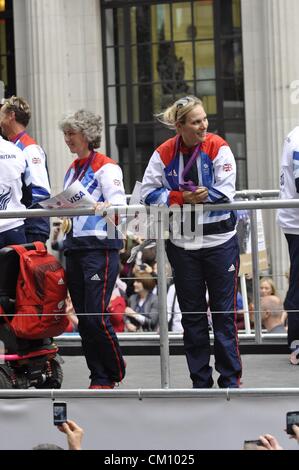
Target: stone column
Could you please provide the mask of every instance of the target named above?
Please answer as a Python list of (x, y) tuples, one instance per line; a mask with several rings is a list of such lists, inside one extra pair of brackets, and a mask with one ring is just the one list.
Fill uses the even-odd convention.
[[(242, 17), (246, 115), (247, 149), (249, 188), (270, 189), (279, 189), (280, 160), (284, 137), (299, 121), (299, 105), (294, 103), (294, 92), (292, 88), (295, 80), (299, 80), (299, 50), (297, 46), (297, 39), (299, 23), (299, 1), (292, 0), (242, 0)], [(267, 244), (270, 252), (275, 281), (281, 289), (287, 287), (282, 276), (288, 269), (289, 263), (287, 247), (284, 237), (275, 221), (274, 211), (263, 211), (266, 226)]]
[[(284, 138), (299, 122), (299, 105), (294, 103), (292, 99), (293, 92), (292, 87), (294, 81), (299, 79), (299, 51), (297, 46), (299, 22), (299, 2), (295, 0), (267, 0), (262, 2), (264, 10), (265, 25), (264, 34), (264, 41), (266, 52), (265, 62), (266, 68), (266, 76), (267, 114), (266, 118), (267, 128), (267, 154), (268, 180), (266, 184), (268, 189), (270, 181), (275, 182), (278, 188), (280, 171), (280, 161)], [(273, 272), (279, 281), (278, 286), (287, 288), (287, 282), (285, 278), (278, 278), (289, 270), (289, 260), (287, 246), (284, 236), (272, 216), (269, 226), (269, 235), (272, 258)]]
[(53, 195), (62, 189), (63, 176), (69, 161), (68, 153), (61, 132), (58, 128), (58, 122), (67, 110), (67, 80), (65, 26), (64, 1), (58, 0), (26, 0), (27, 51), (28, 99), (32, 107), (32, 121), (31, 125), (32, 133), (37, 140), (44, 148), (47, 154)]
[[(58, 128), (58, 122), (65, 113), (75, 111), (80, 108), (86, 108), (103, 116), (103, 83), (100, 5), (99, 0), (15, 0), (18, 23), (21, 27), (16, 30), (18, 58), (17, 70), (18, 88), (29, 101), (32, 107), (32, 121), (31, 126), (32, 134), (43, 146), (47, 153), (53, 194), (61, 191), (64, 174), (72, 159), (63, 139), (62, 133)], [(103, 131), (101, 151), (105, 153), (105, 137)], [(25, 25), (22, 21), (25, 13), (26, 19)]]

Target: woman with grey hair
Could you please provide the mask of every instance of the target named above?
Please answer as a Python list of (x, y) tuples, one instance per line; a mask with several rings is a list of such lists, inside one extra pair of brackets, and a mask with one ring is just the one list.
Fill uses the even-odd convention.
[[(78, 328), (82, 339), (82, 345), (88, 367), (90, 371), (90, 389), (113, 388), (116, 382), (120, 382), (125, 374), (125, 366), (117, 338), (110, 321), (107, 309), (115, 282), (119, 271), (119, 251), (122, 247), (122, 242), (114, 225), (109, 228), (106, 219), (99, 215), (74, 217), (64, 241), (68, 285), (73, 305), (78, 316), (79, 320)], [(64, 188), (70, 186), (75, 180), (79, 180), (92, 196), (96, 203), (109, 203), (115, 205), (124, 205), (126, 202), (121, 169), (112, 159), (96, 151), (101, 142), (102, 122), (101, 117), (83, 109), (67, 116), (60, 122), (59, 127), (63, 131), (65, 141), (71, 152), (77, 156), (67, 171), (64, 182)]]
[(97, 115), (87, 110), (81, 109), (75, 113), (65, 116), (61, 121), (59, 125), (60, 129), (64, 132), (64, 135), (66, 130), (75, 132), (80, 133), (85, 137), (88, 143), (88, 150), (96, 149), (100, 147), (101, 140), (102, 126), (103, 128), (101, 115)]

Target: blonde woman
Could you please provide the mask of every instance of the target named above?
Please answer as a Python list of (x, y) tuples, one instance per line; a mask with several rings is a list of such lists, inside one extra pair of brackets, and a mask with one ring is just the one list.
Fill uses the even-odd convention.
[(264, 277), (260, 279), (260, 296), (262, 297), (270, 295), (275, 295), (277, 294), (275, 285), (273, 280), (269, 277)]
[[(195, 214), (182, 210), (182, 219), (175, 225), (183, 230), (181, 234), (170, 230), (170, 238), (167, 242), (167, 254), (174, 273), (174, 281), (182, 316), (182, 325), (184, 329), (184, 344), (193, 388), (209, 388), (213, 386), (212, 369), (209, 364), (210, 358), (210, 346), (207, 313), (206, 288), (208, 288), (214, 334), (215, 368), (219, 372), (218, 385), (222, 388), (238, 388), (241, 372), (241, 362), (238, 347), (236, 320), (237, 279), (239, 266), (239, 248), (235, 230), (236, 220), (235, 213), (230, 210), (200, 213), (197, 208)], [(233, 199), (235, 192), (236, 164), (231, 150), (228, 145), (221, 137), (207, 132), (208, 126), (207, 114), (200, 99), (194, 96), (187, 96), (177, 100), (162, 113), (158, 117), (166, 126), (175, 130), (177, 134), (165, 142), (154, 151), (144, 175), (141, 190), (141, 196), (145, 204), (170, 206), (177, 205), (185, 209), (192, 205), (228, 202)], [(198, 238), (196, 231), (200, 226), (203, 231), (202, 236)]]

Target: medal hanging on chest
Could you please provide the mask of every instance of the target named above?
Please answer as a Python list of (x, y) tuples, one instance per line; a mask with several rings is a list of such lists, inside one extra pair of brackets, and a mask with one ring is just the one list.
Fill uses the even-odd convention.
[(66, 234), (70, 233), (72, 226), (72, 219), (68, 218), (63, 218), (61, 229), (62, 228), (62, 233)]

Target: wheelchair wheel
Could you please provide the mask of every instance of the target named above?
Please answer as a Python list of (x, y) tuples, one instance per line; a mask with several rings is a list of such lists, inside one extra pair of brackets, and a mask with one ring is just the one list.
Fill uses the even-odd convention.
[(44, 382), (35, 385), (35, 388), (42, 389), (48, 389), (52, 388), (57, 389), (61, 388), (62, 383), (63, 379), (63, 371), (59, 363), (56, 359), (52, 359), (48, 361), (47, 361), (44, 372), (45, 376), (46, 377)]
[(0, 368), (0, 389), (11, 389), (13, 388), (13, 384), (11, 380), (4, 371)]

